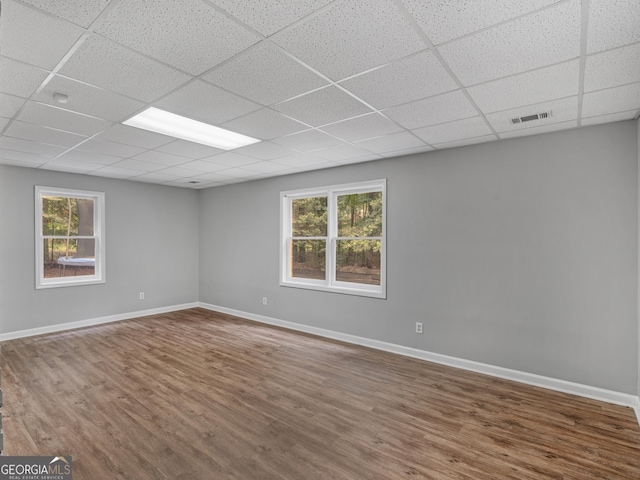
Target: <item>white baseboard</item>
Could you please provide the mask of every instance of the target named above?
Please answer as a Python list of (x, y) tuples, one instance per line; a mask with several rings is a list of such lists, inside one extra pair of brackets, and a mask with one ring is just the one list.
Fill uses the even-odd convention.
[(0, 342), (21, 338), (38, 335), (97, 325), (146, 316), (164, 313), (198, 307), (200, 305), (196, 302), (191, 303), (150, 309), (107, 316), (72, 322), (18, 331), (8, 333), (4, 334), (0, 334)]
[(638, 396), (617, 392), (595, 387), (505, 368), (430, 352), (413, 348), (324, 329), (265, 316), (200, 302), (199, 306), (206, 309), (240, 317), (259, 322), (316, 335), (406, 356), (475, 372), (561, 392), (615, 404), (634, 408), (640, 425), (640, 401)]
[(201, 302), (189, 303), (125, 313), (73, 322), (0, 334), (0, 342), (32, 336), (109, 323), (124, 320), (199, 307), (255, 321), (337, 340), (449, 366), (535, 386), (633, 408), (640, 425), (640, 397), (590, 386), (472, 361), (385, 342), (278, 319)]

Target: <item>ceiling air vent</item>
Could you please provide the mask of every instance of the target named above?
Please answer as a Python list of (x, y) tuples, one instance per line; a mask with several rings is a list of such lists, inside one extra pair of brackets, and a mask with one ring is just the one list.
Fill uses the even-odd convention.
[(536, 120), (544, 119), (552, 116), (550, 111), (546, 112), (544, 112), (531, 115), (529, 115), (521, 117), (512, 118), (511, 121), (512, 124), (518, 124)]

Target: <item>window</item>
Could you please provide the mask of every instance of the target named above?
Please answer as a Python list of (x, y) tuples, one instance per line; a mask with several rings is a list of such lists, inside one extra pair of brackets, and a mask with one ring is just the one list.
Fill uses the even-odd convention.
[(77, 285), (105, 283), (104, 208), (104, 193), (36, 186), (35, 191), (36, 285), (37, 289)]
[(386, 244), (385, 233), (386, 211), (386, 179), (376, 181), (281, 193), (281, 285), (302, 288), (382, 298), (386, 298)]

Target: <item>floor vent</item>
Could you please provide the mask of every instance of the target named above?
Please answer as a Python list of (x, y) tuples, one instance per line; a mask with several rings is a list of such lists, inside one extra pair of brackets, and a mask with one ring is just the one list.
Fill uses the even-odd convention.
[(551, 117), (551, 111), (547, 111), (549, 112), (544, 112), (536, 114), (513, 118), (511, 119), (511, 123), (514, 124), (518, 124), (536, 120), (544, 119), (550, 117)]

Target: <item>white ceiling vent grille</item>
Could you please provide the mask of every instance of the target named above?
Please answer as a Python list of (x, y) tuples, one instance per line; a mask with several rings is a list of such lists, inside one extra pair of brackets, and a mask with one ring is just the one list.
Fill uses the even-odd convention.
[(518, 124), (527, 122), (537, 120), (548, 118), (552, 116), (552, 112), (550, 111), (520, 117), (512, 118), (511, 121), (512, 124)]

